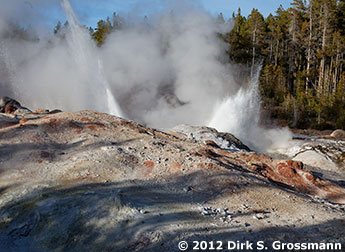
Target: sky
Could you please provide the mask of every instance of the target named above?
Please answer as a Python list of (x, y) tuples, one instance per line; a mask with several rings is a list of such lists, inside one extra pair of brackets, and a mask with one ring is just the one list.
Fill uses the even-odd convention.
[(260, 12), (266, 17), (271, 13), (273, 14), (279, 6), (281, 4), (285, 9), (289, 8), (291, 0), (201, 0), (204, 7), (213, 14), (214, 13), (222, 12), (225, 16), (230, 17), (234, 11), (237, 13), (238, 8), (241, 8), (242, 14), (248, 16), (253, 8), (259, 9)]
[[(222, 12), (226, 20), (230, 18), (233, 12), (237, 13), (238, 8), (241, 8), (242, 15), (248, 16), (253, 8), (257, 8), (265, 17), (270, 13), (274, 13), (281, 4), (285, 10), (289, 8), (291, 0), (70, 0), (71, 3), (79, 19), (80, 23), (88, 26), (95, 27), (100, 19), (106, 19), (107, 16), (111, 17), (114, 11), (124, 18), (131, 17), (135, 17), (151, 16), (161, 9), (169, 10), (173, 9), (182, 11), (186, 9), (186, 4), (195, 7), (203, 9), (215, 16)], [(56, 25), (58, 21), (64, 22), (66, 19), (63, 11), (61, 7), (61, 0), (0, 0), (0, 15), (7, 15), (10, 13), (18, 18), (20, 23), (25, 26), (31, 25), (36, 26), (41, 24), (43, 15), (45, 21), (43, 25), (49, 30)], [(33, 24), (28, 23), (33, 21)]]
[[(161, 6), (174, 1), (167, 0), (71, 0), (72, 5), (76, 11), (79, 17), (81, 23), (85, 24), (88, 26), (95, 26), (98, 20), (104, 19), (108, 16), (112, 16), (113, 11), (122, 15), (127, 15), (132, 12), (139, 12), (140, 14), (150, 16), (150, 14), (156, 11)], [(194, 0), (194, 4), (206, 10), (216, 17), (221, 11), (226, 19), (231, 17), (233, 12), (237, 12), (238, 8), (241, 8), (242, 15), (248, 16), (253, 8), (257, 8), (265, 17), (270, 13), (274, 13), (280, 4), (286, 9), (289, 8), (291, 0)], [(61, 13), (55, 12), (56, 18), (58, 18)]]

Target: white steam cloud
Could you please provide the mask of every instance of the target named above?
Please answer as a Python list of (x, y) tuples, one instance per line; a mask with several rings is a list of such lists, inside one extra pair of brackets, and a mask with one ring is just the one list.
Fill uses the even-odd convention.
[(114, 92), (126, 115), (138, 121), (144, 122), (156, 127), (171, 127), (179, 123), (198, 124), (207, 124), (208, 120), (212, 117), (213, 107), (217, 100), (221, 97), (235, 93), (239, 86), (234, 82), (230, 64), (221, 63), (225, 47), (216, 34), (226, 27), (217, 24), (211, 16), (203, 12), (191, 11), (183, 16), (178, 16), (169, 13), (156, 18), (150, 27), (136, 26), (114, 33), (110, 36), (101, 51), (108, 80), (112, 83)]
[(109, 35), (104, 45), (98, 49), (91, 40), (87, 30), (80, 27), (68, 1), (62, 1), (70, 27), (63, 38), (51, 35), (38, 41), (26, 41), (5, 37), (5, 26), (9, 19), (0, 18), (0, 36), (4, 38), (0, 45), (0, 94), (12, 96), (29, 108), (60, 108), (67, 111), (90, 109), (111, 113), (159, 128), (168, 128), (183, 123), (195, 125), (209, 125), (223, 131), (231, 132), (247, 144), (256, 149), (264, 150), (276, 146), (278, 138), (280, 143), (283, 136), (290, 137), (288, 131), (278, 130), (266, 130), (259, 126), (260, 103), (257, 92), (257, 80), (245, 83), (235, 80), (234, 76), (239, 68), (226, 63), (225, 56), (226, 45), (219, 39), (218, 34), (230, 30), (229, 24), (220, 24), (210, 15), (198, 7), (185, 8), (182, 12), (169, 9), (151, 17), (148, 23), (139, 21)]

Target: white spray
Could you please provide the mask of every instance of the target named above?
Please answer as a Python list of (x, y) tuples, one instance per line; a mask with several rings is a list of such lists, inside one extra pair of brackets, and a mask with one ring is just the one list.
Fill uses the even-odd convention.
[(258, 80), (261, 68), (257, 70), (256, 74), (252, 79), (249, 88), (242, 88), (235, 94), (225, 98), (216, 105), (214, 111), (213, 116), (208, 125), (215, 128), (220, 131), (226, 132), (230, 132), (247, 144), (249, 146), (257, 150), (265, 150), (269, 151), (278, 148), (282, 148), (286, 147), (292, 135), (287, 128), (281, 129), (271, 129), (263, 128), (260, 124), (261, 100), (260, 98)]
[(92, 42), (89, 35), (86, 30), (80, 27), (76, 16), (68, 0), (63, 0), (62, 5), (65, 11), (70, 27), (70, 35), (67, 39), (70, 48), (73, 55), (72, 59), (75, 60), (76, 66), (80, 72), (80, 76), (85, 76), (84, 83), (78, 83), (83, 86), (79, 91), (86, 91), (86, 93), (81, 95), (85, 98), (87, 102), (94, 101), (95, 110), (107, 112), (114, 115), (120, 116), (121, 114), (119, 107), (109, 88), (108, 83), (104, 76), (102, 63), (95, 51), (95, 46)]
[(71, 28), (65, 31), (65, 40), (55, 35), (37, 42), (19, 41), (7, 41), (6, 43), (11, 59), (17, 67), (15, 71), (16, 79), (10, 85), (17, 92), (15, 98), (29, 108), (60, 108), (66, 111), (89, 109), (125, 116), (133, 120), (158, 128), (169, 128), (178, 124), (207, 125), (232, 133), (254, 149), (265, 150), (276, 147), (291, 136), (286, 130), (267, 130), (259, 126), (260, 104), (257, 75), (248, 89), (243, 87), (248, 85), (235, 80), (234, 73), (239, 69), (225, 61), (226, 44), (218, 37), (219, 33), (230, 31), (229, 24), (220, 25), (212, 16), (199, 8), (170, 11), (171, 9), (150, 18), (145, 26), (140, 21), (109, 35), (101, 48), (96, 47), (85, 28), (80, 26), (68, 0), (63, 0), (62, 4)]

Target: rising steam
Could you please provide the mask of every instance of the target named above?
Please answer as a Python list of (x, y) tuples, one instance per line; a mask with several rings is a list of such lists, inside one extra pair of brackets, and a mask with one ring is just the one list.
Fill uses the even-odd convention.
[(60, 108), (67, 111), (91, 109), (125, 117), (157, 128), (168, 128), (183, 123), (195, 125), (209, 125), (223, 131), (231, 132), (253, 148), (264, 150), (276, 144), (277, 134), (289, 137), (288, 131), (265, 130), (259, 126), (260, 102), (257, 92), (257, 78), (243, 82), (235, 80), (234, 67), (224, 60), (226, 45), (218, 37), (219, 33), (229, 31), (229, 24), (220, 24), (209, 14), (197, 7), (189, 6), (188, 11), (168, 10), (152, 16), (148, 22), (133, 22), (124, 29), (110, 34), (102, 47), (98, 48), (91, 40), (87, 30), (81, 27), (68, 1), (63, 0), (62, 5), (70, 25), (63, 38), (51, 35), (38, 41), (24, 41), (5, 37), (4, 25), (9, 19), (0, 18), (0, 35), (4, 38), (0, 46), (0, 73), (3, 80), (0, 84), (1, 94), (12, 96), (30, 108)]

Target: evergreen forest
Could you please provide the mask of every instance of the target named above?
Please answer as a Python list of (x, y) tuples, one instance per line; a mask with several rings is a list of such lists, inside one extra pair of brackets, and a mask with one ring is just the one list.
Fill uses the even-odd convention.
[[(249, 74), (253, 74), (254, 65), (263, 64), (259, 80), (264, 111), (271, 117), (280, 120), (291, 127), (302, 128), (312, 128), (322, 130), (340, 128), (345, 129), (345, 0), (293, 0), (287, 10), (279, 6), (275, 13), (265, 17), (257, 9), (253, 9), (247, 17), (242, 16), (240, 8), (229, 20), (225, 20), (221, 12), (217, 18), (217, 22), (229, 22), (233, 23), (233, 29), (228, 33), (219, 35), (229, 46), (228, 57), (231, 62), (244, 65), (249, 69)], [(121, 28), (126, 25), (124, 19), (114, 13), (113, 17), (100, 20), (95, 29), (90, 28), (91, 35), (100, 47), (103, 44), (108, 34)]]

